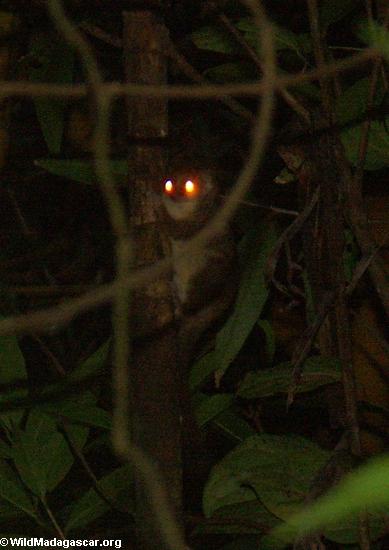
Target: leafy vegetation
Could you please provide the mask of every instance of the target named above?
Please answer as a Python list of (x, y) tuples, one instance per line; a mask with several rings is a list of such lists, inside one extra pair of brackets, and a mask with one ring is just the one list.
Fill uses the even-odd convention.
[[(361, 274), (357, 289), (347, 304), (352, 347), (351, 358), (356, 365), (356, 397), (362, 437), (357, 469), (352, 458), (320, 494), (311, 496), (318, 476), (332, 458), (342, 423), (333, 430), (329, 399), (341, 385), (345, 364), (337, 354), (323, 350), (323, 336), (315, 340), (314, 327), (322, 312), (315, 300), (306, 243), (299, 232), (289, 241), (284, 238), (295, 212), (303, 210), (298, 170), (285, 176), (276, 138), (269, 145), (269, 154), (246, 202), (240, 206), (233, 223), (239, 248), (240, 284), (235, 306), (212, 342), (199, 351), (189, 379), (197, 421), (212, 441), (202, 504), (204, 516), (191, 534), (191, 547), (232, 549), (281, 548), (308, 534), (316, 533), (337, 548), (353, 548), (361, 542), (359, 521), (362, 513), (368, 519), (370, 538), (382, 550), (389, 544), (384, 520), (389, 508), (389, 460), (382, 452), (388, 443), (388, 355), (381, 307), (371, 280)], [(19, 535), (116, 538), (131, 542), (134, 531), (134, 473), (128, 465), (119, 465), (111, 450), (110, 321), (108, 308), (84, 314), (64, 328), (53, 325), (46, 335), (0, 336), (0, 533)], [(0, 130), (8, 132), (0, 148), (1, 189), (4, 213), (0, 228), (0, 313), (5, 316), (51, 306), (113, 278), (113, 236), (98, 189), (91, 156), (93, 122), (86, 102), (47, 98), (13, 99), (6, 106), (1, 96)], [(373, 259), (379, 250), (388, 270), (386, 221), (375, 214), (388, 196), (389, 153), (387, 67), (383, 62), (374, 95), (370, 100), (371, 76), (367, 67), (336, 75), (337, 94), (332, 105), (350, 171), (359, 166), (367, 114), (372, 116), (364, 162), (364, 196), (372, 198), (369, 215), (375, 240)], [(226, 2), (222, 10), (242, 41), (221, 24), (215, 13), (199, 10), (195, 17), (184, 1), (167, 10), (166, 21), (174, 42), (209, 83), (256, 82), (263, 55), (258, 49), (258, 31), (250, 14), (235, 2)], [(26, 79), (35, 83), (69, 84), (85, 80), (74, 52), (58, 35), (37, 2), (30, 2), (43, 19), (34, 21), (19, 2), (0, 2), (0, 34), (5, 45), (0, 54), (1, 79)], [(171, 104), (171, 155), (193, 154), (206, 164), (211, 156), (224, 193), (229, 191), (246, 156), (250, 131), (246, 121), (221, 103), (202, 105), (187, 102)], [(389, 33), (379, 24), (367, 24), (363, 2), (326, 0), (320, 3), (319, 19), (329, 58), (340, 60), (350, 49), (360, 52), (368, 45), (376, 46), (388, 61)], [(280, 75), (303, 73), (315, 67), (315, 47), (304, 2), (283, 2), (269, 4)], [(91, 42), (106, 80), (122, 79), (121, 51), (106, 36), (117, 38), (121, 27), (121, 8), (94, 10), (94, 2), (69, 2), (70, 14)], [(129, 177), (126, 156), (125, 106), (118, 101), (113, 110), (110, 144), (113, 153), (110, 168), (121, 194)], [(322, 108), (322, 94), (318, 83), (304, 81), (289, 89), (295, 101), (280, 105), (274, 135), (282, 134), (294, 121), (291, 104), (296, 102), (311, 114)], [(351, 226), (345, 227), (344, 278), (349, 283), (366, 257)], [(283, 247), (269, 279), (276, 246), (284, 237)], [(320, 133), (315, 127), (308, 140), (319, 148)], [(240, 105), (252, 115), (256, 104), (245, 98)], [(177, 67), (172, 67), (170, 81), (180, 81)], [(299, 364), (301, 347), (310, 350)], [(308, 134), (304, 129), (298, 136), (303, 144)], [(344, 296), (343, 287), (332, 302)], [(377, 363), (384, 375), (376, 377)], [(361, 466), (370, 455), (379, 455)], [(357, 349), (363, 350), (363, 366)]]

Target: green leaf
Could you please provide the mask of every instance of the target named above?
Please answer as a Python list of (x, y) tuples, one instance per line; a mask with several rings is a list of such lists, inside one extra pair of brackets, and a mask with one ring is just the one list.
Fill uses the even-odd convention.
[[(336, 102), (336, 113), (339, 124), (346, 124), (363, 116), (366, 110), (370, 85), (370, 79), (366, 78), (361, 78), (343, 92), (338, 98)], [(383, 168), (389, 164), (389, 156), (388, 149), (389, 137), (382, 121), (373, 120), (370, 124), (369, 138), (365, 166), (366, 170), (375, 170)], [(343, 130), (341, 137), (348, 160), (355, 166), (358, 161), (362, 127), (362, 123), (357, 126)], [(384, 97), (385, 92), (381, 83), (378, 83), (373, 107), (379, 107)], [(385, 118), (389, 123), (389, 117)]]
[(195, 412), (197, 421), (200, 427), (213, 419), (217, 416), (222, 412), (230, 407), (234, 400), (234, 396), (230, 394), (217, 394), (212, 396), (205, 396), (198, 407), (197, 407)]
[[(12, 336), (8, 336), (0, 335), (0, 385), (15, 385), (15, 387), (1, 394), (0, 399), (0, 404), (25, 397), (27, 394), (27, 388), (17, 388), (17, 384), (27, 384), (27, 375), (24, 358), (20, 348), (16, 337)], [(11, 433), (18, 424), (23, 414), (23, 411), (13, 411), (15, 412), (4, 413), (0, 415), (0, 422), (7, 431)]]
[(191, 390), (195, 390), (208, 378), (218, 369), (218, 366), (216, 354), (213, 352), (211, 352), (206, 354), (202, 357), (195, 363), (191, 369), (189, 377), (189, 385)]
[(251, 65), (247, 65), (249, 64), (242, 62), (236, 63), (227, 63), (216, 66), (206, 70), (203, 74), (208, 79), (213, 81), (222, 83), (227, 82), (232, 82), (236, 81), (240, 82), (252, 80), (256, 76)]
[[(300, 95), (304, 96), (309, 99), (318, 101), (320, 97), (320, 91), (319, 87), (311, 83), (307, 82), (302, 82), (295, 87), (295, 89)], [(285, 72), (281, 71), (283, 74), (287, 74)]]
[[(271, 533), (267, 534), (261, 538), (261, 550), (280, 550), (284, 548), (290, 538), (286, 536), (277, 535), (279, 536), (275, 536)], [(295, 540), (299, 537), (299, 533), (295, 531), (295, 536), (293, 540)]]
[(276, 238), (274, 230), (268, 226), (260, 225), (248, 234), (244, 241), (242, 248), (241, 260), (244, 270), (236, 302), (232, 314), (218, 334), (216, 339), (215, 356), (213, 360), (217, 366), (218, 371), (224, 372), (236, 356), (260, 316), (268, 296), (268, 289), (264, 277), (264, 269), (268, 256), (275, 246)]
[[(357, 543), (359, 540), (359, 534), (358, 517), (354, 516), (350, 516), (345, 518), (340, 522), (323, 528), (323, 534), (326, 538), (339, 544), (348, 544)], [(369, 536), (372, 541), (383, 535), (385, 531), (385, 527), (383, 519), (381, 515), (373, 514), (367, 514), (367, 517), (369, 525)], [(389, 508), (385, 511), (388, 512)]]
[(217, 510), (212, 516), (212, 522), (205, 522), (197, 527), (195, 531), (196, 535), (200, 534), (257, 534), (257, 535), (277, 526), (280, 521), (274, 516), (257, 500), (253, 501), (245, 502), (233, 505), (227, 506)]
[(21, 509), (16, 507), (0, 497), (0, 521), (3, 525), (11, 522), (17, 520), (20, 525), (25, 519), (25, 512)]
[[(310, 36), (309, 33), (297, 34), (284, 27), (273, 23), (272, 27), (275, 41), (275, 47), (277, 51), (286, 50), (292, 51), (300, 58), (305, 61), (305, 55), (311, 52), (312, 48)], [(258, 38), (259, 36), (259, 31), (252, 18), (244, 18), (236, 23), (237, 29), (241, 31), (245, 39), (252, 47), (258, 50), (259, 46)]]
[[(34, 164), (57, 176), (67, 178), (76, 182), (85, 184), (96, 185), (96, 178), (94, 170), (93, 163), (89, 161), (70, 159), (63, 160), (59, 159), (37, 159)], [(113, 177), (118, 185), (125, 184), (127, 180), (128, 170), (127, 161), (123, 160), (112, 160), (109, 164)]]
[(258, 535), (246, 535), (239, 537), (234, 537), (234, 540), (222, 546), (220, 550), (257, 550), (262, 549), (262, 540), (261, 543), (258, 539)]
[(24, 358), (20, 348), (16, 337), (12, 336), (8, 336), (0, 335), (0, 384), (5, 385), (25, 381), (27, 377)]
[[(371, 171), (381, 169), (389, 165), (389, 136), (382, 122), (372, 121), (370, 125), (368, 148), (364, 168)], [(359, 156), (359, 146), (361, 138), (361, 126), (344, 130), (341, 135), (342, 142), (348, 159), (354, 166), (357, 164)], [(385, 118), (389, 121), (389, 117)]]
[(90, 489), (77, 501), (72, 506), (68, 522), (65, 527), (65, 533), (85, 527), (100, 517), (112, 508), (118, 508), (125, 513), (134, 514), (133, 489), (133, 478), (130, 467), (127, 465), (118, 468), (98, 481), (98, 487), (104, 496), (106, 500), (98, 494), (94, 488)]
[(308, 493), (311, 481), (319, 468), (328, 460), (330, 454), (309, 441), (297, 436), (277, 436), (262, 434), (250, 437), (227, 454), (220, 463), (214, 467), (204, 490), (203, 503), (204, 512), (207, 517), (223, 506), (256, 500), (258, 496), (263, 505), (273, 514), (283, 520), (299, 508)]
[[(346, 124), (363, 116), (366, 110), (370, 85), (370, 79), (366, 78), (361, 78), (341, 94), (336, 101), (336, 114), (339, 124)], [(389, 137), (382, 120), (373, 120), (370, 124), (369, 138), (366, 157), (365, 166), (366, 170), (378, 170), (389, 165), (389, 154), (388, 149)], [(347, 157), (352, 164), (356, 165), (359, 160), (359, 150), (361, 138), (362, 124), (351, 128), (347, 128), (341, 133), (341, 137)], [(383, 100), (385, 92), (381, 83), (378, 83), (373, 107), (379, 107)], [(389, 124), (389, 116), (385, 119)]]
[[(30, 414), (24, 431), (20, 431), (13, 447), (13, 454), (16, 467), (22, 479), (33, 493), (42, 498), (56, 487), (69, 471), (74, 462), (74, 458), (64, 437), (57, 429), (55, 420), (41, 411), (35, 409)], [(67, 429), (74, 444), (81, 448), (85, 443), (88, 433), (88, 429), (80, 426), (66, 425)]]
[(233, 409), (229, 408), (217, 416), (212, 423), (228, 438), (235, 444), (243, 441), (256, 433), (252, 427), (235, 411)]
[(274, 531), (274, 535), (286, 536), (291, 541), (290, 535), (297, 529), (301, 534), (331, 526), (333, 527), (337, 523), (345, 521), (353, 515), (354, 519), (359, 513), (367, 510), (371, 514), (376, 514), (382, 511), (387, 514), (389, 507), (389, 456), (382, 456), (372, 460), (347, 476), (344, 480), (333, 488), (324, 496), (296, 515), (288, 519), (288, 524), (281, 526)]
[(45, 457), (41, 455), (42, 465), (45, 476), (45, 482), (44, 491), (48, 493), (55, 489), (71, 468), (74, 462), (74, 458), (70, 450), (67, 442), (62, 434), (58, 432), (55, 432), (51, 434), (43, 448), (45, 452)]
[[(345, 90), (343, 92), (336, 100), (335, 108), (337, 120), (340, 125), (346, 124), (360, 117), (365, 113), (368, 99), (369, 90), (371, 83), (369, 78), (361, 78)], [(374, 106), (379, 106), (381, 103), (385, 93), (382, 84), (378, 83), (374, 102)]]
[[(56, 434), (52, 434), (51, 438), (47, 441), (46, 450), (47, 463), (46, 470), (46, 482), (47, 492), (54, 490), (57, 486), (65, 477), (71, 468), (74, 462), (74, 457), (67, 441), (63, 435), (58, 432), (59, 438)], [(79, 425), (66, 422), (65, 426), (67, 434), (75, 447), (81, 451), (86, 443), (89, 433), (89, 428)]]
[(0, 460), (0, 498), (14, 506), (17, 509), (21, 510), (30, 516), (36, 518), (35, 510), (33, 504), (29, 495), (18, 477), (11, 467), (4, 460)]
[(359, 38), (365, 42), (372, 47), (377, 48), (386, 59), (389, 60), (389, 31), (383, 26), (375, 22), (365, 21), (360, 27), (358, 33)]
[(54, 404), (48, 403), (44, 408), (44, 410), (57, 417), (59, 417), (71, 422), (100, 428), (110, 430), (112, 426), (111, 415), (103, 409), (92, 404), (80, 402), (80, 400), (74, 401), (73, 402), (71, 399)]
[(14, 461), (17, 469), (22, 480), (35, 495), (42, 497), (46, 494), (47, 489), (46, 476), (46, 464), (47, 460), (46, 449), (52, 435), (59, 435), (56, 429), (55, 422), (48, 417), (34, 411), (30, 416), (25, 430), (19, 431), (13, 446)]
[[(254, 372), (249, 372), (243, 380), (237, 392), (237, 396), (246, 399), (254, 399), (266, 397), (281, 393), (288, 393), (292, 382), (293, 365), (289, 362), (284, 362), (272, 368)], [(307, 359), (304, 364), (301, 380), (296, 388), (296, 393), (308, 392), (328, 384), (341, 381), (341, 365), (338, 359), (318, 356), (314, 356)]]
[(236, 42), (230, 35), (216, 27), (206, 26), (192, 33), (191, 37), (194, 44), (200, 49), (208, 50), (221, 53), (233, 54), (238, 52), (239, 48)]
[[(31, 44), (30, 53), (40, 63), (39, 67), (29, 67), (29, 77), (32, 82), (38, 82), (64, 84), (71, 83), (73, 77), (74, 53), (67, 43), (60, 39), (57, 34), (46, 32), (33, 35)], [(49, 98), (34, 98), (34, 101), (38, 119), (46, 142), (49, 150), (53, 154), (59, 154), (62, 142), (64, 126), (64, 120), (66, 104), (64, 100)]]
[(274, 358), (275, 352), (275, 338), (273, 329), (269, 321), (264, 319), (260, 319), (257, 323), (259, 327), (263, 330), (266, 340), (266, 349), (267, 363), (272, 364)]
[(262, 549), (262, 543), (260, 547), (259, 546), (258, 535), (254, 536), (245, 535), (247, 536), (242, 536), (237, 538), (235, 537), (233, 541), (223, 546), (220, 550), (257, 550), (260, 548)]
[(75, 381), (84, 379), (100, 373), (103, 369), (106, 364), (111, 344), (109, 338), (92, 354), (84, 361), (79, 365), (68, 375), (67, 379), (74, 382)]
[(12, 458), (13, 455), (11, 447), (8, 445), (2, 440), (0, 440), (0, 457), (8, 459), (8, 458)]
[[(231, 55), (241, 53), (242, 49), (236, 41), (228, 34), (217, 27), (210, 26), (206, 26), (192, 33), (192, 40), (198, 48)], [(310, 52), (312, 48), (309, 34), (296, 34), (290, 30), (273, 23), (272, 27), (274, 33), (276, 50), (290, 50), (294, 52), (305, 62), (305, 54)], [(245, 40), (254, 48), (258, 51), (260, 47), (259, 36), (260, 32), (253, 19), (249, 18), (242, 18), (236, 24), (236, 28), (241, 31)]]

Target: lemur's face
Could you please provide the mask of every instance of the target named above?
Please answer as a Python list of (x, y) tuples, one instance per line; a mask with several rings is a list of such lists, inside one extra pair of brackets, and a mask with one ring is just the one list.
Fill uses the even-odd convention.
[(183, 220), (189, 218), (207, 201), (207, 197), (213, 193), (214, 187), (211, 176), (208, 172), (197, 172), (189, 170), (175, 174), (165, 179), (162, 184), (162, 201), (169, 216), (176, 220)]

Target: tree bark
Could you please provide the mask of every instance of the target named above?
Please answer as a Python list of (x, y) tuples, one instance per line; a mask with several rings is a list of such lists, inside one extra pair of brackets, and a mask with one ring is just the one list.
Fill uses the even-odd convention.
[[(179, 379), (177, 372), (176, 334), (173, 303), (169, 279), (160, 279), (134, 293), (131, 314), (134, 338), (131, 365), (131, 385), (133, 392), (133, 436), (137, 444), (152, 457), (162, 473), (179, 520), (182, 516), (181, 417), (179, 399)], [(127, 99), (129, 148), (128, 152), (130, 213), (135, 247), (135, 267), (150, 265), (162, 258), (166, 250), (166, 239), (161, 229), (153, 199), (153, 190), (166, 172), (165, 140), (168, 130), (167, 99), (136, 96)], [(126, 81), (145, 84), (166, 84), (166, 63), (167, 31), (155, 12), (144, 8), (124, 13), (124, 33), (123, 40)], [(160, 549), (162, 543), (154, 527), (154, 523), (143, 487), (136, 483), (136, 500), (138, 547), (144, 550)]]

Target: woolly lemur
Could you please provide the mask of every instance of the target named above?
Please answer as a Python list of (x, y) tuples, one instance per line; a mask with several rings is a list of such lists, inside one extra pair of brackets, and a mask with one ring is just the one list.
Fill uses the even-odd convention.
[(184, 253), (187, 244), (212, 218), (220, 205), (217, 185), (210, 171), (202, 170), (186, 169), (172, 172), (159, 185), (158, 194), (162, 226), (169, 245), (172, 258), (172, 280), (177, 326), (177, 372), (180, 382), (181, 393), (179, 401), (180, 407), (184, 493), (188, 502), (201, 502), (201, 489), (209, 473), (210, 464), (209, 453), (203, 434), (197, 424), (192, 408), (188, 383), (190, 368), (203, 345), (210, 340), (224, 318), (234, 300), (237, 286), (237, 266), (234, 240), (228, 230), (213, 236), (207, 244), (189, 255)]
[(237, 286), (237, 268), (235, 244), (231, 233), (227, 230), (212, 237), (206, 245), (189, 256), (183, 253), (188, 242), (213, 217), (220, 205), (218, 188), (211, 171), (205, 170), (185, 169), (171, 174), (161, 182), (161, 210), (162, 222), (169, 240), (173, 264), (173, 289), (176, 305), (176, 315), (179, 322), (179, 346), (186, 357), (185, 362), (190, 364), (194, 358), (193, 354), (203, 335), (223, 318), (234, 300)]

